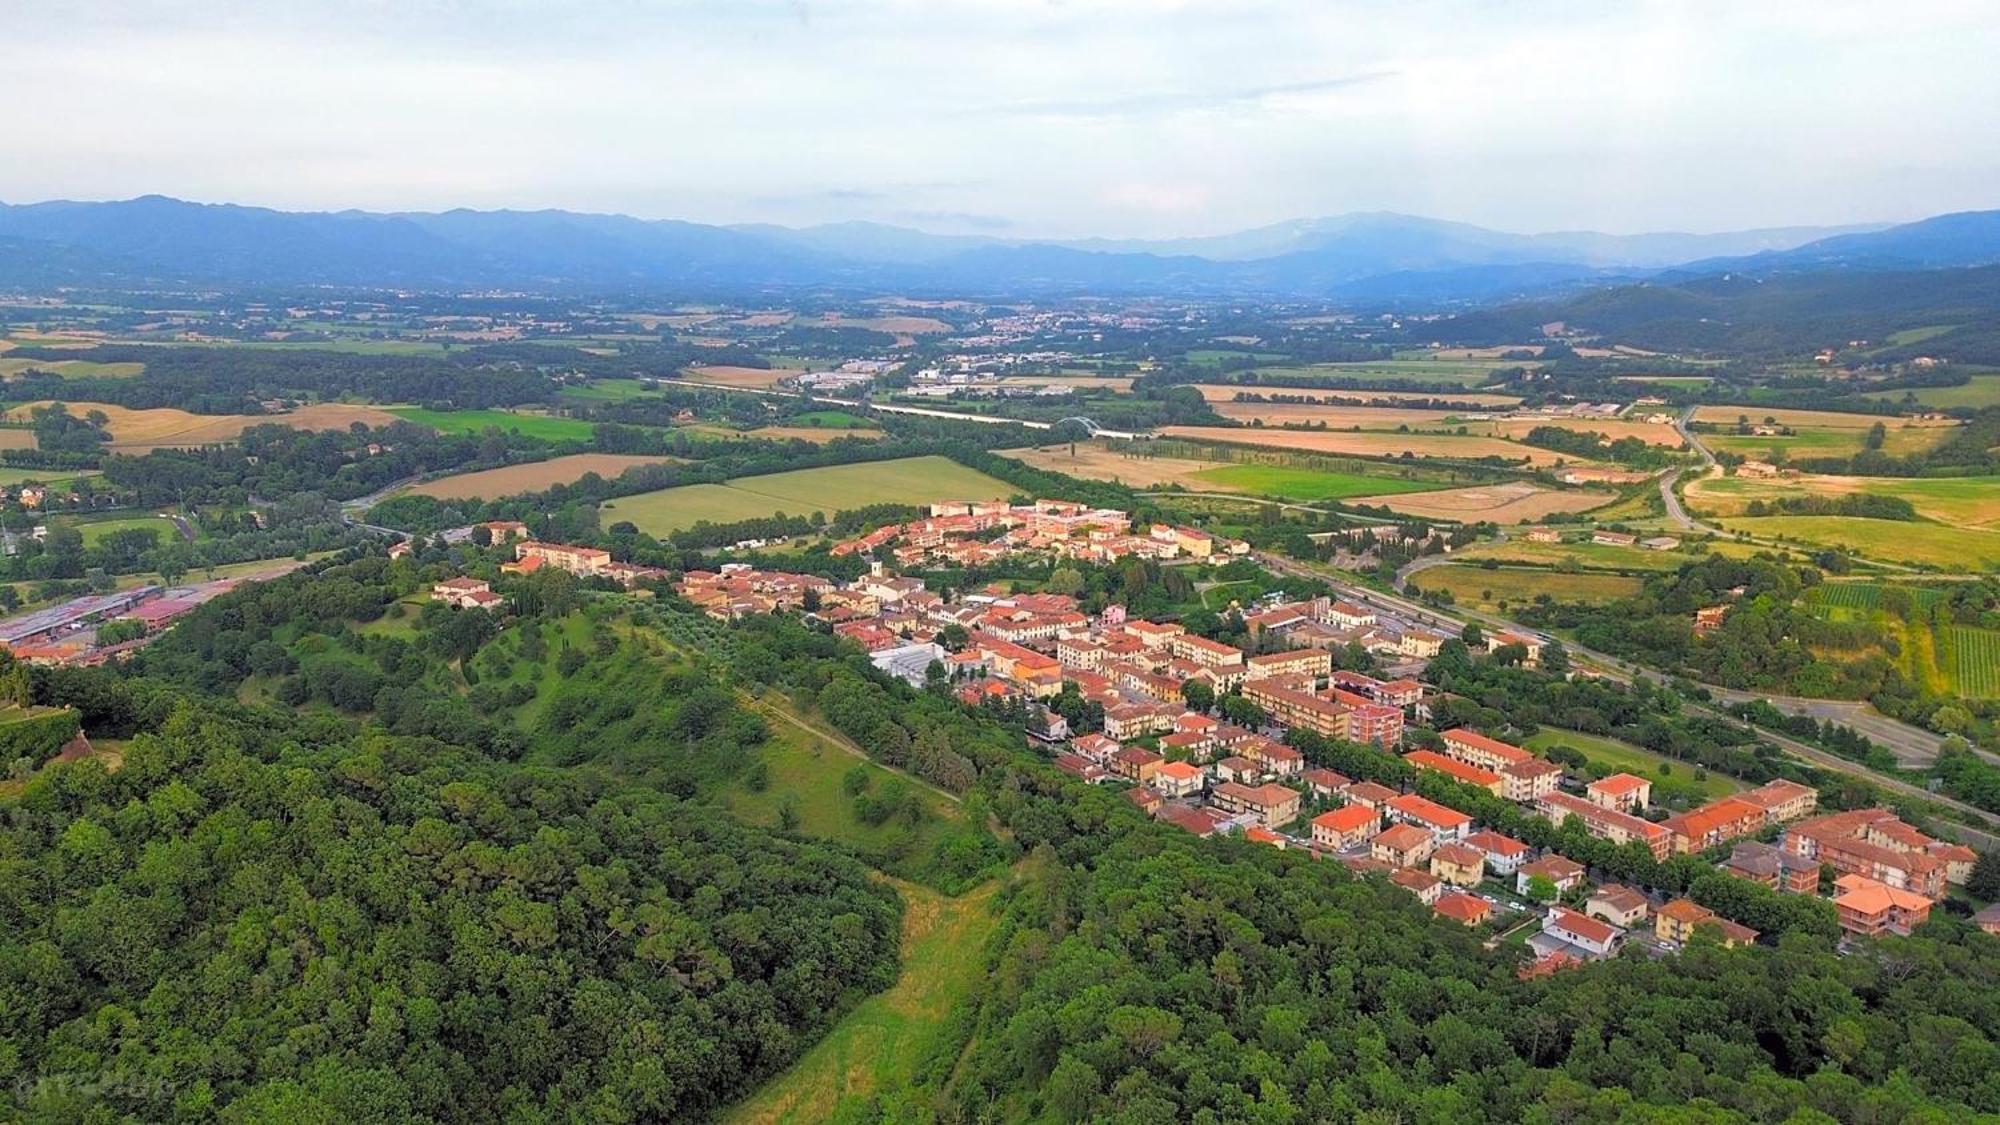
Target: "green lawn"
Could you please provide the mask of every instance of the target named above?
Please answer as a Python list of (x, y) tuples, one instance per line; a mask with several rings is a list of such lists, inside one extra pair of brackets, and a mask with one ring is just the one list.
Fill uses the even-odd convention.
[(15, 485), (31, 481), (47, 485), (53, 485), (73, 481), (83, 477), (96, 475), (97, 470), (64, 470), (0, 467), (0, 485)]
[(1952, 527), (1933, 523), (1870, 519), (1854, 517), (1777, 516), (1773, 517), (1732, 517), (1722, 521), (1727, 528), (1761, 538), (1785, 538), (1844, 549), (1860, 555), (1894, 563), (1929, 566), (1950, 570), (2000, 568), (2000, 530)]
[[(766, 826), (778, 825), (781, 807), (790, 804), (798, 814), (798, 831), (852, 847), (876, 864), (896, 871), (899, 857), (920, 861), (930, 853), (938, 837), (960, 820), (960, 805), (942, 794), (882, 766), (814, 730), (804, 729), (780, 699), (769, 698), (749, 704), (765, 717), (772, 734), (759, 753), (768, 770), (768, 784), (759, 792), (737, 780), (722, 797), (724, 805), (739, 819)], [(926, 815), (914, 828), (897, 820), (870, 826), (856, 815), (854, 797), (843, 788), (847, 775), (858, 768), (869, 778), (872, 793), (896, 783), (918, 796)]]
[(1862, 397), (1895, 401), (1909, 400), (1929, 407), (1940, 408), (1963, 407), (1979, 408), (2000, 405), (2000, 373), (1981, 373), (1972, 375), (1968, 383), (1960, 386), (1937, 387), (1871, 392)]
[[(1702, 443), (1717, 452), (1729, 452), (1753, 459), (1768, 460), (1773, 450), (1782, 449), (1788, 458), (1841, 457), (1862, 452), (1866, 432), (1862, 429), (1838, 428), (1799, 428), (1794, 434), (1765, 436), (1704, 433), (1700, 435)], [(1915, 427), (1890, 427), (1885, 434), (1884, 452), (1899, 455), (1929, 450), (1951, 436), (1953, 429), (1947, 426)]]
[(1293, 501), (1309, 502), (1338, 500), (1354, 497), (1440, 490), (1449, 486), (1439, 482), (1413, 481), (1400, 478), (1265, 465), (1235, 464), (1199, 471), (1193, 476), (1223, 487)]
[(61, 360), (47, 360), (10, 358), (0, 355), (0, 377), (12, 377), (31, 369), (53, 373), (66, 378), (107, 377), (131, 377), (139, 375), (144, 366), (137, 362), (101, 362), (77, 359)]
[(1465, 561), (1493, 559), (1506, 563), (1531, 563), (1557, 565), (1566, 560), (1573, 560), (1585, 568), (1650, 571), (1668, 571), (1677, 569), (1693, 559), (1692, 555), (1677, 551), (1656, 551), (1586, 542), (1538, 543), (1516, 538), (1503, 542), (1478, 543), (1456, 552), (1453, 557)]
[(833, 1120), (842, 1101), (859, 1100), (906, 1085), (914, 1076), (917, 1064), (958, 1003), (970, 996), (984, 978), (984, 947), (998, 924), (993, 899), (999, 884), (994, 881), (956, 898), (899, 880), (891, 880), (905, 903), (900, 977), (888, 990), (864, 1000), (798, 1061), (719, 1117), (730, 1125), (769, 1125)]
[(162, 544), (178, 539), (178, 532), (171, 521), (156, 515), (133, 516), (121, 515), (112, 517), (71, 516), (58, 518), (59, 525), (72, 527), (80, 533), (86, 547), (95, 546), (112, 533), (125, 530), (140, 529), (156, 531)]
[(813, 411), (780, 419), (780, 425), (818, 427), (840, 429), (871, 428), (873, 424), (868, 420), (849, 412), (829, 409)]
[(591, 439), (594, 431), (593, 425), (585, 421), (536, 413), (517, 413), (501, 410), (437, 411), (419, 407), (399, 406), (387, 408), (393, 413), (411, 422), (431, 427), (445, 433), (478, 433), (490, 427), (519, 432), (527, 436), (555, 441)]
[[(1633, 744), (1610, 738), (1557, 728), (1544, 728), (1521, 743), (1525, 748), (1539, 752), (1559, 744), (1579, 751), (1606, 773), (1625, 772), (1646, 778), (1654, 784), (1654, 803), (1674, 803), (1684, 796), (1690, 804), (1703, 802), (1748, 788), (1745, 783), (1726, 775), (1710, 772), (1700, 781), (1695, 780), (1693, 764), (1676, 761)], [(1659, 771), (1664, 763), (1672, 772), (1663, 776)]]
[(1486, 382), (1494, 370), (1509, 364), (1486, 361), (1458, 361), (1427, 359), (1409, 359), (1346, 363), (1331, 363), (1261, 367), (1254, 370), (1258, 375), (1334, 379), (1346, 379), (1374, 382), (1456, 383), (1468, 387)]
[(1643, 586), (1638, 577), (1604, 573), (1563, 573), (1549, 569), (1503, 568), (1489, 570), (1482, 567), (1453, 564), (1432, 568), (1411, 576), (1421, 590), (1449, 590), (1457, 603), (1488, 610), (1497, 609), (1502, 601), (1514, 606), (1531, 602), (1544, 593), (1557, 602), (1604, 603), (1636, 595)]
[(560, 392), (562, 398), (583, 401), (617, 402), (645, 396), (658, 394), (658, 390), (645, 388), (638, 378), (621, 379), (594, 379), (585, 384), (565, 386)]
[(816, 511), (828, 514), (879, 503), (921, 504), (948, 500), (997, 499), (1012, 495), (1012, 486), (940, 456), (925, 456), (740, 478), (727, 483), (682, 486), (617, 499), (604, 505), (606, 524), (629, 520), (648, 533), (662, 536), (702, 521), (731, 522), (777, 514), (808, 515)]

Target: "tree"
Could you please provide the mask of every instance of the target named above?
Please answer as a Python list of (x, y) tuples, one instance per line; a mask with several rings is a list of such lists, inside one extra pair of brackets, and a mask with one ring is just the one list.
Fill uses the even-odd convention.
[(1539, 903), (1546, 904), (1554, 902), (1559, 897), (1559, 889), (1552, 879), (1542, 874), (1537, 874), (1530, 877), (1525, 888), (1525, 893), (1530, 899)]
[(1460, 638), (1468, 648), (1476, 650), (1484, 647), (1484, 632), (1478, 624), (1468, 622), (1463, 628)]
[(1198, 712), (1208, 712), (1214, 707), (1216, 700), (1215, 693), (1211, 685), (1201, 679), (1188, 679), (1181, 687), (1182, 698), (1189, 709)]
[(1057, 567), (1051, 574), (1045, 585), (1045, 590), (1050, 593), (1071, 596), (1081, 593), (1085, 587), (1084, 575), (1075, 567)]
[(2000, 850), (1980, 852), (1966, 885), (1967, 891), (1980, 900), (1990, 902), (2000, 901)]

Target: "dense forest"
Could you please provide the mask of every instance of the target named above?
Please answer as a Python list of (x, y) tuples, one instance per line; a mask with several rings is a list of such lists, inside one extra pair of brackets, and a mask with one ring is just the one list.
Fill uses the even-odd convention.
[[(353, 555), (226, 596), (197, 612), (128, 669), (32, 669), (33, 702), (74, 706), (97, 737), (134, 736), (116, 773), (95, 760), (41, 769), (0, 821), (0, 1076), (17, 1084), (27, 1120), (699, 1120), (753, 1087), (894, 974), (898, 897), (860, 862), (897, 864), (937, 886), (960, 890), (1009, 865), (1000, 934), (982, 949), (983, 982), (916, 1051), (915, 1080), (841, 1108), (847, 1121), (1792, 1120), (1893, 1120), (2000, 1112), (2000, 944), (1942, 911), (1915, 938), (1874, 941), (1837, 957), (1826, 904), (1713, 875), (1693, 856), (1658, 865), (1426, 777), (1417, 786), (1618, 876), (1675, 888), (1764, 930), (1776, 944), (1729, 951), (1700, 941), (1676, 959), (1628, 955), (1542, 980), (1517, 980), (1517, 953), (1434, 917), (1404, 891), (1306, 856), (1230, 839), (1200, 841), (1143, 817), (1118, 793), (1068, 779), (1023, 742), (1019, 712), (974, 708), (880, 675), (853, 646), (781, 616), (723, 628), (665, 594), (640, 602), (546, 575), (500, 580), (493, 550), (427, 545), (411, 560)], [(779, 694), (892, 765), (964, 796), (968, 817), (923, 857), (862, 856), (839, 845), (736, 824), (706, 799), (713, 781), (755, 773), (764, 729), (729, 688)], [(1782, 768), (1739, 734), (1678, 711), (1669, 692), (1578, 681), (1473, 655), (1455, 643), (1434, 673), (1462, 701), (1444, 720), (1517, 735), (1547, 721), (1612, 733), (1754, 779)], [(409, 607), (404, 597), (456, 569), (492, 575), (515, 603), (507, 618)], [(1409, 766), (1379, 749), (1296, 736), (1311, 759), (1400, 784)], [(298, 693), (300, 711), (239, 702)]]

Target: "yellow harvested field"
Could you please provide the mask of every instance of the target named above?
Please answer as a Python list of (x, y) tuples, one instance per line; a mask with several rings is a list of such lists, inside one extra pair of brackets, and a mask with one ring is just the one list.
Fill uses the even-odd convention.
[(1135, 378), (1129, 376), (1099, 377), (1088, 375), (1067, 376), (1017, 376), (1000, 378), (994, 385), (1001, 387), (1034, 387), (1058, 385), (1081, 389), (1111, 390), (1115, 393), (1129, 393)]
[(943, 334), (951, 331), (951, 325), (932, 317), (897, 315), (868, 318), (854, 318), (830, 313), (821, 316), (814, 324), (821, 327), (834, 327), (857, 328), (880, 332), (906, 335)]
[(1355, 498), (1347, 503), (1386, 506), (1398, 512), (1425, 517), (1468, 522), (1485, 520), (1497, 523), (1523, 523), (1539, 521), (1553, 514), (1586, 511), (1616, 499), (1615, 493), (1586, 490), (1553, 490), (1525, 482), (1504, 483), (1438, 491)]
[(1330, 429), (1394, 430), (1401, 425), (1414, 429), (1442, 429), (1455, 415), (1450, 411), (1388, 406), (1346, 406), (1315, 404), (1218, 402), (1210, 407), (1221, 417), (1248, 423), (1260, 420), (1271, 426), (1324, 424)]
[(1319, 401), (1386, 403), (1420, 402), (1443, 398), (1451, 402), (1479, 406), (1514, 406), (1522, 401), (1520, 397), (1486, 392), (1454, 392), (1439, 394), (1423, 392), (1246, 386), (1222, 384), (1194, 384), (1195, 388), (1211, 403), (1233, 402), (1239, 394), (1249, 393)]
[(422, 483), (409, 489), (409, 493), (444, 499), (491, 499), (523, 493), (543, 491), (555, 485), (573, 483), (590, 472), (612, 480), (634, 466), (672, 462), (671, 457), (587, 453), (563, 456), (544, 461), (453, 475)]
[(1170, 485), (1180, 485), (1196, 491), (1232, 491), (1228, 486), (1196, 476), (1201, 472), (1221, 467), (1224, 462), (1162, 457), (1127, 456), (1099, 445), (1079, 443), (1073, 457), (1067, 444), (996, 451), (1033, 467), (1086, 479), (1114, 482), (1137, 488), (1154, 488)]
[(768, 426), (746, 431), (742, 436), (776, 440), (797, 439), (824, 444), (840, 438), (877, 439), (883, 436), (883, 431), (872, 428), (848, 428), (797, 426)]
[(1468, 423), (1469, 433), (1517, 439), (1523, 438), (1533, 429), (1544, 425), (1582, 432), (1598, 432), (1614, 441), (1629, 437), (1635, 437), (1650, 444), (1675, 449), (1684, 448), (1685, 441), (1675, 426), (1622, 420), (1525, 418)]
[[(175, 408), (131, 409), (117, 405), (86, 402), (64, 403), (72, 414), (81, 416), (97, 409), (107, 415), (112, 440), (109, 447), (120, 452), (141, 452), (155, 448), (180, 448), (233, 441), (243, 430), (257, 425), (278, 424), (304, 430), (343, 430), (357, 420), (374, 427), (402, 421), (394, 414), (376, 407), (341, 404), (310, 404), (289, 412), (263, 415), (199, 415)], [(28, 421), (34, 408), (50, 403), (37, 402), (10, 409), (6, 415), (9, 421)]]
[(20, 449), (24, 450), (37, 448), (37, 437), (32, 429), (0, 429), (0, 449)]
[(1572, 460), (1559, 453), (1489, 437), (1383, 432), (1357, 432), (1186, 426), (1163, 427), (1163, 435), (1197, 440), (1297, 450), (1304, 452), (1345, 454), (1372, 457), (1397, 457), (1407, 452), (1417, 458), (1430, 457), (1469, 459), (1496, 457), (1512, 462), (1525, 461), (1537, 467)]
[(692, 381), (739, 388), (768, 388), (785, 379), (796, 377), (804, 372), (800, 369), (784, 368), (767, 369), (724, 365), (697, 365), (686, 368), (682, 376)]
[(1881, 421), (1888, 429), (1945, 427), (1956, 426), (1958, 421), (1948, 418), (1922, 418), (1810, 410), (1718, 405), (1703, 405), (1696, 410), (1694, 421), (1720, 425), (1736, 425), (1740, 416), (1753, 424), (1763, 423), (1767, 418), (1775, 420), (1775, 424), (1795, 429), (1847, 429), (1864, 431)]
[(1447, 348), (1435, 350), (1430, 357), (1440, 360), (1502, 360), (1508, 352), (1528, 351), (1540, 356), (1544, 349), (1544, 345), (1523, 344), (1481, 347)]
[(733, 322), (737, 325), (748, 328), (758, 328), (777, 327), (790, 323), (794, 318), (794, 314), (789, 312), (766, 312), (746, 315)]

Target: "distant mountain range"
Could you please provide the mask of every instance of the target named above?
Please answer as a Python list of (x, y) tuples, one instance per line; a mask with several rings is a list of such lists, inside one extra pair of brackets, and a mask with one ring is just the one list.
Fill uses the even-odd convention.
[(0, 285), (169, 285), (489, 288), (581, 292), (794, 289), (929, 292), (987, 296), (1140, 293), (1317, 297), (1353, 303), (1445, 306), (1555, 296), (1609, 282), (1737, 271), (1932, 268), (2000, 263), (2000, 211), (1947, 215), (1900, 226), (1792, 227), (1709, 234), (1514, 233), (1385, 212), (1292, 221), (1230, 234), (1188, 239), (1044, 241), (942, 235), (861, 221), (797, 228), (764, 225), (723, 226), (560, 211), (449, 211), (440, 213), (292, 212), (148, 196), (124, 201), (0, 205)]

